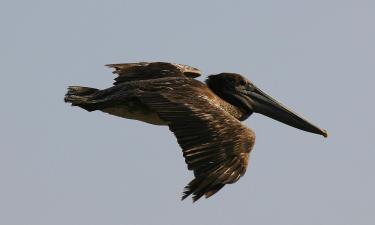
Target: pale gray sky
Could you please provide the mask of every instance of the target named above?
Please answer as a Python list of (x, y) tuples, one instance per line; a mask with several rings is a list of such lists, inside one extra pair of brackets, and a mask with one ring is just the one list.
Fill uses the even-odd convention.
[[(0, 225), (95, 225), (99, 224), (118, 225), (214, 224), (219, 225), (237, 224), (320, 225), (375, 225), (375, 150), (374, 146), (375, 114), (374, 98), (375, 66), (375, 2), (371, 0), (329, 0), (299, 1), (295, 0), (231, 1), (92, 1), (40, 1), (1, 0), (0, 5), (0, 93), (2, 106), (0, 112)], [(257, 140), (247, 174), (236, 184), (227, 186), (215, 196), (192, 204), (190, 199), (180, 202), (182, 189), (192, 178), (192, 173), (187, 170), (179, 147), (172, 133), (166, 128), (114, 117), (99, 112), (89, 113), (78, 108), (73, 108), (63, 102), (66, 87), (73, 84), (103, 88), (111, 85), (113, 76), (104, 64), (137, 61), (167, 61), (191, 65), (201, 69), (206, 75), (226, 71), (244, 74), (258, 86), (311, 121), (328, 130), (330, 135), (328, 139), (292, 128), (260, 115), (254, 115), (244, 123), (257, 133)]]

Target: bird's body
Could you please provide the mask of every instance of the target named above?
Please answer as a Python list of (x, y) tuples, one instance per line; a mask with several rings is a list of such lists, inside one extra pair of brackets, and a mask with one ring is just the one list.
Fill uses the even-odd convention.
[[(244, 113), (241, 109), (225, 101), (213, 93), (204, 83), (189, 77), (168, 77), (148, 80), (132, 81), (120, 84), (107, 89), (96, 92), (92, 97), (97, 101), (96, 105), (101, 104), (106, 105), (98, 109), (102, 111), (117, 116), (129, 119), (134, 119), (156, 125), (168, 125), (168, 121), (163, 121), (154, 110), (150, 109), (146, 104), (139, 100), (139, 97), (145, 94), (161, 95), (169, 96), (177, 101), (179, 100), (182, 102), (186, 103), (193, 100), (196, 107), (208, 107), (204, 104), (210, 104), (210, 108), (215, 107), (222, 109), (224, 113), (228, 113), (237, 119), (243, 117)], [(199, 98), (200, 99), (205, 99), (203, 105), (197, 105), (201, 102), (194, 100)]]
[[(210, 76), (205, 84), (193, 78), (201, 74), (199, 70), (185, 65), (155, 62), (151, 63), (113, 64), (108, 66), (113, 67), (118, 75), (114, 86), (103, 90), (76, 86), (71, 86), (64, 100), (89, 111), (99, 110), (116, 116), (143, 121), (151, 124), (168, 126), (175, 135), (179, 144), (182, 148), (184, 157), (189, 169), (194, 171), (195, 178), (186, 186), (183, 198), (193, 193), (193, 199), (196, 200), (203, 196), (209, 197), (221, 189), (224, 185), (236, 182), (246, 171), (250, 152), (255, 142), (255, 133), (240, 122), (259, 109), (260, 113), (273, 117), (292, 126), (311, 132), (326, 135), (325, 131), (319, 129), (280, 105), (275, 105), (274, 100), (259, 90), (249, 81), (239, 74), (227, 73)], [(277, 107), (282, 115), (270, 111), (269, 107)], [(268, 103), (264, 103), (265, 99), (271, 99)]]

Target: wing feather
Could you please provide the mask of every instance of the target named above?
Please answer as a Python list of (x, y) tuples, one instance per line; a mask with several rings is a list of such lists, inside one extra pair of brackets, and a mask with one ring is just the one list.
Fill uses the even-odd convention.
[(186, 186), (182, 199), (192, 194), (194, 202), (203, 196), (210, 197), (218, 191), (226, 184), (234, 183), (245, 173), (248, 162), (249, 154), (255, 141), (255, 136), (253, 132), (242, 124), (228, 113), (202, 96), (200, 92), (193, 89), (185, 88), (183, 94), (176, 94), (176, 91), (169, 91), (161, 93), (149, 92), (144, 92), (139, 96), (140, 100), (146, 104), (152, 109), (157, 112), (160, 118), (168, 122), (170, 130), (175, 134), (177, 140), (183, 151), (183, 155), (188, 166), (188, 169), (194, 171), (195, 178)]
[(141, 62), (137, 63), (110, 64), (105, 66), (116, 69), (112, 73), (119, 75), (115, 79), (114, 85), (116, 85), (121, 83), (126, 82), (137, 80), (144, 80), (161, 78), (168, 77), (188, 77), (193, 78), (197, 77), (201, 75), (201, 71), (193, 67), (181, 64), (177, 64), (162, 62)]

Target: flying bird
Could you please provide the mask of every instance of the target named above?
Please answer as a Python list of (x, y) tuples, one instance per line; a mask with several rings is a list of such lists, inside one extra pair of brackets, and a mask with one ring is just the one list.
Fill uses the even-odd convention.
[(244, 175), (248, 165), (249, 155), (254, 145), (255, 139), (255, 133), (241, 123), (254, 113), (259, 113), (296, 128), (327, 137), (327, 131), (319, 128), (295, 113), (262, 91), (249, 80), (239, 74), (233, 73), (222, 73), (208, 76), (205, 83), (195, 79), (202, 74), (200, 70), (186, 65), (161, 62), (141, 62), (139, 63), (111, 64), (105, 66), (112, 68), (117, 75), (113, 86), (102, 90), (88, 87), (70, 86), (64, 100), (74, 106), (78, 106), (90, 112), (98, 110), (115, 116), (142, 121), (156, 125), (165, 125), (174, 133), (181, 148), (188, 168), (194, 172), (194, 179), (188, 183), (183, 192), (182, 200), (192, 194), (193, 202), (204, 196), (208, 198), (216, 193), (227, 184), (235, 183)]

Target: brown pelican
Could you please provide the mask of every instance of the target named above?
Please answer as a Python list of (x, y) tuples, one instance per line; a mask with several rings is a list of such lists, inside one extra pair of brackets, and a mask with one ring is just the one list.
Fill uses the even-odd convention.
[(194, 202), (204, 195), (207, 199), (226, 185), (238, 181), (244, 174), (248, 165), (249, 155), (255, 141), (255, 135), (253, 131), (245, 126), (240, 122), (246, 119), (254, 112), (262, 114), (299, 129), (327, 137), (326, 130), (321, 129), (299, 116), (262, 91), (250, 81), (237, 73), (224, 73), (208, 76), (205, 84), (193, 78), (201, 75), (200, 70), (186, 65), (160, 62), (142, 63), (111, 64), (106, 66), (116, 69), (112, 72), (118, 75), (112, 87), (102, 90), (86, 87), (70, 86), (64, 100), (74, 106), (78, 106), (88, 111), (99, 110), (116, 116), (138, 120), (157, 125), (168, 125), (170, 130), (174, 133), (181, 148), (189, 170), (193, 170), (195, 178), (185, 187), (182, 199), (192, 194)]

